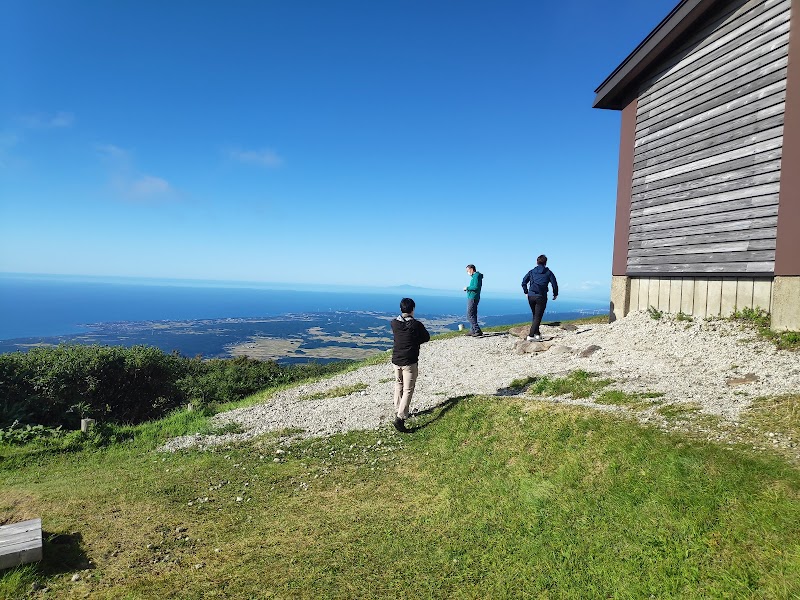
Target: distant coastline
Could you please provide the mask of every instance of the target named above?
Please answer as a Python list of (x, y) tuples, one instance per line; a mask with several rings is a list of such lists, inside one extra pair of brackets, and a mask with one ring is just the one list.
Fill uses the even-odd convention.
[[(404, 293), (417, 297), (418, 317), (434, 324), (433, 331), (455, 329), (463, 321), (464, 294), (426, 295), (437, 291), (403, 286), (368, 292), (309, 291), (267, 288), (139, 284), (126, 280), (122, 284), (78, 278), (10, 276), (6, 273), (0, 280), (0, 353), (19, 351), (38, 346), (65, 343), (115, 345), (150, 344), (168, 352), (175, 350), (187, 356), (222, 357), (246, 355), (263, 359), (270, 358), (284, 362), (325, 361), (360, 357), (389, 348), (389, 321), (397, 312), (397, 303)], [(530, 316), (525, 298), (487, 295), (481, 302), (481, 320), (488, 325), (526, 321)], [(569, 302), (560, 300), (549, 304), (545, 319), (562, 319), (607, 311), (607, 305), (596, 302)]]

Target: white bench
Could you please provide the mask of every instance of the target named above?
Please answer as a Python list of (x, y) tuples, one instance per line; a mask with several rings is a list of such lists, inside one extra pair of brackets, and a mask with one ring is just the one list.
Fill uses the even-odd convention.
[(9, 525), (0, 526), (0, 570), (28, 563), (42, 560), (42, 542), (41, 519), (37, 518)]

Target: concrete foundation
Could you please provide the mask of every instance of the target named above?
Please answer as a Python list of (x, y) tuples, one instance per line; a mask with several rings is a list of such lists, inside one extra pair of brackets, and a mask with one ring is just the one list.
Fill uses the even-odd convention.
[(800, 331), (800, 276), (752, 277), (733, 278), (729, 277), (644, 277), (612, 276), (609, 322), (624, 318), (629, 312), (647, 310), (650, 306), (665, 312), (675, 314), (679, 312), (699, 318), (712, 317), (726, 317), (744, 308), (763, 309), (771, 314), (772, 328), (777, 331)]
[(777, 331), (800, 331), (800, 276), (775, 276), (773, 284), (771, 323), (771, 328)]
[(612, 276), (611, 291), (611, 298), (609, 316), (609, 322), (613, 322), (624, 317), (630, 312), (631, 301), (631, 278), (627, 276)]

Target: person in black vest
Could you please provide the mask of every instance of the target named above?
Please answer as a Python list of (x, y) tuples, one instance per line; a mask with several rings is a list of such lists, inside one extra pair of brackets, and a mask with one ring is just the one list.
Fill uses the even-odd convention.
[(527, 296), (532, 315), (532, 323), (529, 334), (526, 339), (530, 341), (541, 341), (540, 325), (547, 303), (547, 296), (549, 284), (553, 285), (553, 300), (557, 300), (558, 292), (558, 285), (555, 275), (546, 267), (547, 259), (546, 255), (540, 255), (537, 259), (537, 266), (526, 274), (522, 281), (522, 289)]
[(395, 376), (394, 399), (395, 410), (394, 427), (401, 432), (407, 432), (405, 421), (409, 415), (410, 404), (413, 394), (418, 373), (418, 361), (421, 344), (430, 341), (430, 335), (423, 324), (414, 318), (415, 302), (410, 298), (403, 298), (400, 303), (401, 314), (391, 322), (394, 339), (392, 358)]

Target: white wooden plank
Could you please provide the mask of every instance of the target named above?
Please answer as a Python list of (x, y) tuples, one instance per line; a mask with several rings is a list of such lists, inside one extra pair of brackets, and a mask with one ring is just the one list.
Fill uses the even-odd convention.
[(730, 317), (736, 309), (737, 287), (737, 278), (726, 278), (722, 280), (721, 299), (720, 315), (724, 317)]
[(648, 306), (650, 278), (640, 278), (639, 298), (638, 305), (640, 310), (646, 310)]
[(659, 290), (657, 308), (661, 311), (669, 313), (669, 303), (672, 284), (672, 280), (669, 278), (663, 278), (659, 280)]
[(754, 281), (753, 292), (753, 308), (760, 308), (769, 311), (771, 304), (772, 287), (773, 283), (771, 279), (758, 279)]
[(708, 279), (707, 296), (707, 301), (706, 316), (719, 316), (721, 311), (721, 302), (722, 280), (716, 278)]
[(740, 278), (737, 280), (736, 301), (736, 309), (741, 310), (746, 307), (751, 309), (753, 306), (753, 288), (754, 280), (751, 278)]
[(647, 307), (657, 307), (658, 303), (660, 284), (660, 278), (650, 278), (649, 282), (649, 286), (647, 303)]
[(639, 291), (640, 279), (636, 277), (631, 277), (630, 300), (630, 310), (635, 311), (639, 310)]
[(693, 278), (686, 277), (682, 279), (681, 296), (680, 312), (689, 315), (693, 314), (694, 304), (694, 297), (695, 279)]
[(670, 283), (669, 306), (669, 312), (676, 315), (681, 309), (682, 294), (683, 282), (683, 278), (672, 278)]
[(696, 278), (694, 288), (693, 310), (692, 314), (703, 319), (707, 314), (707, 303), (708, 279)]

